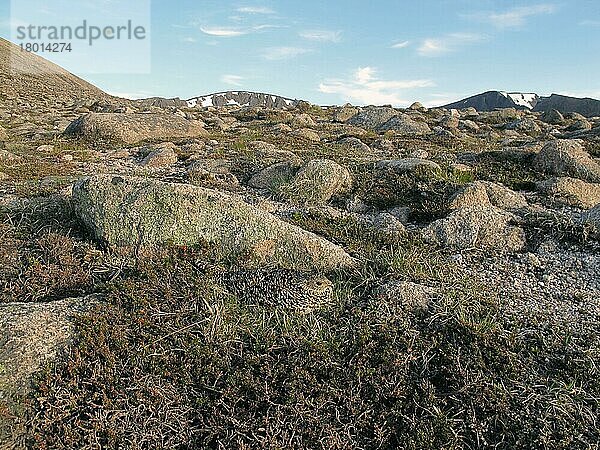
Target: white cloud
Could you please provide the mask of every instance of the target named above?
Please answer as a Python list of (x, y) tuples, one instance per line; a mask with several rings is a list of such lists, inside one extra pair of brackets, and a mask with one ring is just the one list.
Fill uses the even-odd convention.
[(360, 67), (354, 73), (352, 78), (348, 80), (342, 80), (336, 79), (323, 81), (319, 86), (319, 91), (328, 94), (338, 94), (345, 101), (361, 104), (390, 104), (397, 105), (408, 104), (409, 102), (401, 97), (400, 91), (435, 86), (431, 80), (381, 80), (376, 77), (376, 69), (372, 67)]
[(398, 42), (392, 45), (391, 48), (399, 49), (404, 48), (405, 48), (410, 45), (410, 41), (400, 41), (402, 42)]
[(309, 40), (323, 42), (332, 42), (336, 43), (341, 41), (341, 31), (321, 30), (307, 30), (299, 33), (302, 38)]
[(241, 13), (252, 14), (273, 14), (276, 12), (275, 11), (267, 7), (255, 6), (248, 6), (244, 7), (241, 7), (236, 10)]
[(507, 10), (503, 12), (495, 12), (484, 14), (482, 16), (484, 20), (489, 22), (498, 28), (508, 28), (519, 27), (525, 25), (528, 18), (533, 16), (545, 14), (550, 14), (555, 12), (557, 8), (555, 5), (547, 3), (535, 5), (516, 7)]
[(226, 74), (221, 77), (221, 81), (222, 83), (234, 86), (242, 86), (244, 78), (241, 76), (229, 74)]
[(269, 60), (279, 60), (290, 59), (302, 55), (311, 51), (308, 49), (297, 47), (273, 47), (266, 49), (263, 53), (263, 58)]
[(234, 28), (222, 27), (200, 27), (200, 30), (204, 33), (211, 36), (222, 37), (233, 37), (240, 36), (245, 34), (249, 31)]
[(437, 38), (428, 38), (423, 40), (417, 51), (421, 56), (434, 57), (458, 50), (462, 46), (469, 44), (478, 42), (484, 39), (482, 36), (476, 34), (466, 33), (453, 33)]
[(191, 37), (184, 37), (182, 40), (183, 42), (188, 43), (195, 43), (198, 41), (195, 38)]

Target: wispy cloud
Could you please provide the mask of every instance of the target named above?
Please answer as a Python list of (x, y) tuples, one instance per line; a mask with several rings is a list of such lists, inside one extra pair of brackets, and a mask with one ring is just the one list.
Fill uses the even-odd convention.
[(410, 45), (410, 41), (399, 41), (401, 42), (394, 43), (391, 47), (391, 48), (398, 49), (405, 48), (409, 46)]
[(584, 20), (580, 22), (580, 26), (600, 27), (600, 20)]
[(196, 43), (197, 41), (197, 39), (188, 36), (188, 37), (181, 38), (182, 42), (189, 43)]
[(200, 30), (204, 33), (211, 36), (222, 37), (234, 37), (244, 35), (248, 33), (248, 30), (226, 27), (200, 27)]
[(246, 7), (241, 7), (237, 8), (237, 12), (248, 14), (273, 14), (276, 12), (270, 8), (261, 6), (244, 6)]
[(422, 41), (417, 51), (421, 56), (432, 57), (440, 56), (457, 50), (462, 46), (482, 41), (484, 37), (480, 35), (469, 33), (453, 33), (437, 38), (428, 38)]
[(222, 83), (234, 86), (242, 86), (244, 78), (242, 76), (229, 74), (226, 74), (221, 77), (221, 81)]
[(208, 35), (216, 37), (234, 37), (246, 35), (252, 33), (264, 31), (271, 29), (284, 28), (280, 25), (264, 24), (248, 27), (240, 27), (218, 26), (201, 26), (199, 27), (202, 32)]
[(388, 104), (399, 105), (408, 103), (408, 101), (403, 99), (399, 91), (434, 86), (435, 84), (430, 80), (384, 80), (380, 79), (376, 76), (377, 70), (372, 67), (360, 67), (354, 73), (351, 79), (343, 80), (335, 79), (322, 81), (319, 86), (319, 91), (328, 94), (338, 94), (343, 100), (360, 104)]
[(520, 27), (526, 24), (528, 18), (539, 15), (552, 14), (557, 10), (557, 6), (549, 3), (543, 3), (541, 4), (515, 7), (501, 12), (496, 12), (478, 13), (470, 16), (487, 22), (488, 22), (500, 29)]
[(326, 42), (331, 42), (336, 43), (341, 41), (341, 31), (323, 30), (306, 30), (299, 33), (302, 38), (313, 41)]
[(305, 48), (297, 47), (274, 47), (266, 49), (263, 53), (263, 58), (269, 60), (281, 60), (290, 59), (310, 52), (310, 50)]

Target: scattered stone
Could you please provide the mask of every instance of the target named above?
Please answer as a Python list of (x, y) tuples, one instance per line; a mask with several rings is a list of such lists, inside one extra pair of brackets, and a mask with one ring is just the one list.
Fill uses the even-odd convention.
[(546, 144), (534, 160), (534, 166), (539, 170), (554, 175), (578, 178), (582, 180), (594, 183), (600, 183), (600, 165), (587, 153), (579, 142), (574, 140), (558, 140)]
[(365, 107), (360, 110), (358, 114), (357, 114), (347, 121), (348, 124), (366, 128), (369, 129), (378, 129), (389, 121), (393, 117), (399, 115), (398, 111), (390, 107)]
[(72, 122), (65, 132), (66, 135), (77, 136), (93, 142), (98, 141), (121, 142), (127, 144), (133, 144), (147, 140), (152, 140), (207, 136), (206, 132), (199, 122), (184, 119), (176, 115), (158, 114), (129, 114), (107, 113), (89, 113)]
[(347, 137), (338, 141), (339, 144), (349, 149), (364, 153), (367, 153), (371, 151), (368, 145), (367, 145), (359, 139), (354, 137)]
[(468, 120), (461, 120), (459, 124), (459, 128), (465, 130), (472, 132), (476, 132), (480, 130), (480, 126), (475, 122), (467, 119)]
[(523, 118), (510, 123), (506, 127), (507, 131), (508, 130), (518, 131), (522, 133), (537, 133), (541, 132), (541, 129), (534, 119), (528, 117)]
[(315, 122), (311, 116), (307, 114), (299, 114), (294, 117), (291, 122), (292, 127), (297, 128), (311, 128), (316, 126)]
[(293, 130), (290, 126), (286, 124), (280, 123), (281, 124), (274, 125), (272, 129), (274, 132), (279, 133), (289, 133), (293, 131)]
[(417, 158), (404, 158), (406, 159), (390, 160), (381, 160), (376, 163), (375, 168), (381, 170), (388, 170), (400, 174), (421, 171), (434, 171), (441, 170), (441, 167), (435, 162), (425, 159)]
[(279, 162), (298, 159), (296, 154), (288, 150), (283, 150), (272, 144), (262, 141), (252, 141), (247, 144), (248, 150), (253, 153), (253, 156), (257, 159), (267, 164), (271, 164), (275, 162)]
[(511, 252), (521, 250), (525, 244), (525, 235), (521, 228), (509, 224), (516, 218), (511, 214), (492, 206), (493, 207), (474, 207), (458, 209), (453, 212), (446, 218), (434, 222), (424, 230), (423, 237), (427, 240), (442, 246), (460, 249), (486, 249)]
[(322, 238), (283, 221), (246, 203), (238, 196), (205, 188), (183, 184), (168, 183), (142, 178), (99, 175), (81, 179), (73, 188), (73, 203), (75, 212), (78, 217), (99, 241), (115, 247), (138, 248), (150, 248), (160, 245), (183, 245), (210, 244), (218, 253), (218, 257), (226, 259), (239, 257), (251, 264), (271, 264), (297, 270), (324, 270), (353, 265), (353, 260), (343, 249)]
[(523, 195), (515, 192), (500, 184), (484, 181), (477, 181), (468, 185), (458, 192), (450, 201), (449, 208), (452, 210), (469, 207), (487, 206), (491, 205), (503, 209), (514, 209), (526, 207), (528, 203)]
[(459, 120), (459, 116), (450, 114), (451, 115), (444, 116), (440, 122), (440, 126), (451, 129), (457, 129), (459, 126), (460, 121)]
[(543, 122), (553, 125), (561, 125), (565, 124), (565, 119), (563, 115), (558, 110), (552, 109), (541, 114), (540, 119)]
[(327, 202), (335, 195), (341, 195), (349, 191), (352, 185), (352, 177), (347, 169), (333, 161), (325, 159), (316, 159), (308, 162), (287, 185), (280, 187), (281, 195), (288, 200), (297, 204), (319, 204)]
[(149, 146), (150, 152), (141, 163), (145, 167), (157, 169), (171, 166), (177, 162), (178, 158), (175, 149), (177, 148), (172, 142), (168, 142), (162, 144), (150, 147)]
[(0, 127), (0, 142), (6, 141), (9, 140), (9, 137), (5, 129), (1, 126)]
[(248, 183), (249, 186), (258, 189), (267, 189), (272, 192), (277, 192), (280, 186), (288, 184), (298, 171), (302, 164), (302, 160), (299, 158), (291, 160), (273, 164), (252, 176)]
[(413, 111), (426, 112), (427, 112), (427, 108), (426, 108), (419, 102), (414, 102), (414, 103), (410, 105), (408, 109)]
[(537, 190), (549, 196), (562, 203), (580, 208), (588, 209), (600, 204), (600, 184), (594, 183), (588, 183), (581, 180), (567, 177), (555, 178), (542, 182), (536, 183)]
[(306, 128), (301, 128), (303, 129), (296, 130), (295, 135), (304, 139), (315, 142), (320, 142), (321, 139), (318, 133), (313, 130)]
[(37, 147), (36, 152), (41, 153), (50, 153), (54, 151), (54, 146), (52, 145), (42, 145)]
[(346, 104), (340, 109), (335, 112), (333, 116), (333, 121), (340, 123), (346, 123), (359, 112), (359, 109), (348, 104)]
[(430, 133), (431, 131), (430, 127), (425, 122), (417, 121), (407, 115), (403, 114), (401, 115), (397, 115), (393, 117), (385, 123), (377, 128), (378, 131), (393, 131), (401, 135), (422, 135)]

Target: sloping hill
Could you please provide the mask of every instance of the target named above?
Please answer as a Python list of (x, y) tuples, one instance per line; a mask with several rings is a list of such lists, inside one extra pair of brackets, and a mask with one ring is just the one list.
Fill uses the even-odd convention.
[(107, 99), (112, 97), (103, 91), (55, 64), (35, 54), (23, 51), (20, 47), (0, 37), (0, 93), (4, 100), (17, 99), (26, 100), (33, 103), (47, 104), (48, 101), (72, 101), (84, 99)]
[(587, 117), (591, 117), (600, 116), (600, 101), (589, 98), (576, 98), (555, 94), (553, 94), (549, 97), (541, 98), (537, 105), (535, 106), (534, 111), (540, 111), (540, 112), (552, 110), (554, 109), (563, 112), (576, 112)]

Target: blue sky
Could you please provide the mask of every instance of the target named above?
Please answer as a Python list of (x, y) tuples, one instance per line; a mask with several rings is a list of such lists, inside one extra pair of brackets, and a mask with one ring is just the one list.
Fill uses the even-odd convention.
[[(553, 92), (600, 98), (600, 0), (523, 1), (497, 0), (346, 0), (342, 1), (194, 0), (151, 0), (151, 50), (152, 58), (151, 72), (146, 74), (88, 74), (80, 69), (78, 74), (109, 92), (132, 97), (162, 96), (186, 98), (223, 90), (249, 90), (273, 93), (323, 104), (391, 104), (404, 106), (418, 100), (427, 105), (439, 105), (490, 89), (548, 94)], [(1, 11), (9, 21), (10, 16), (5, 5)], [(6, 19), (0, 31), (7, 35)]]

